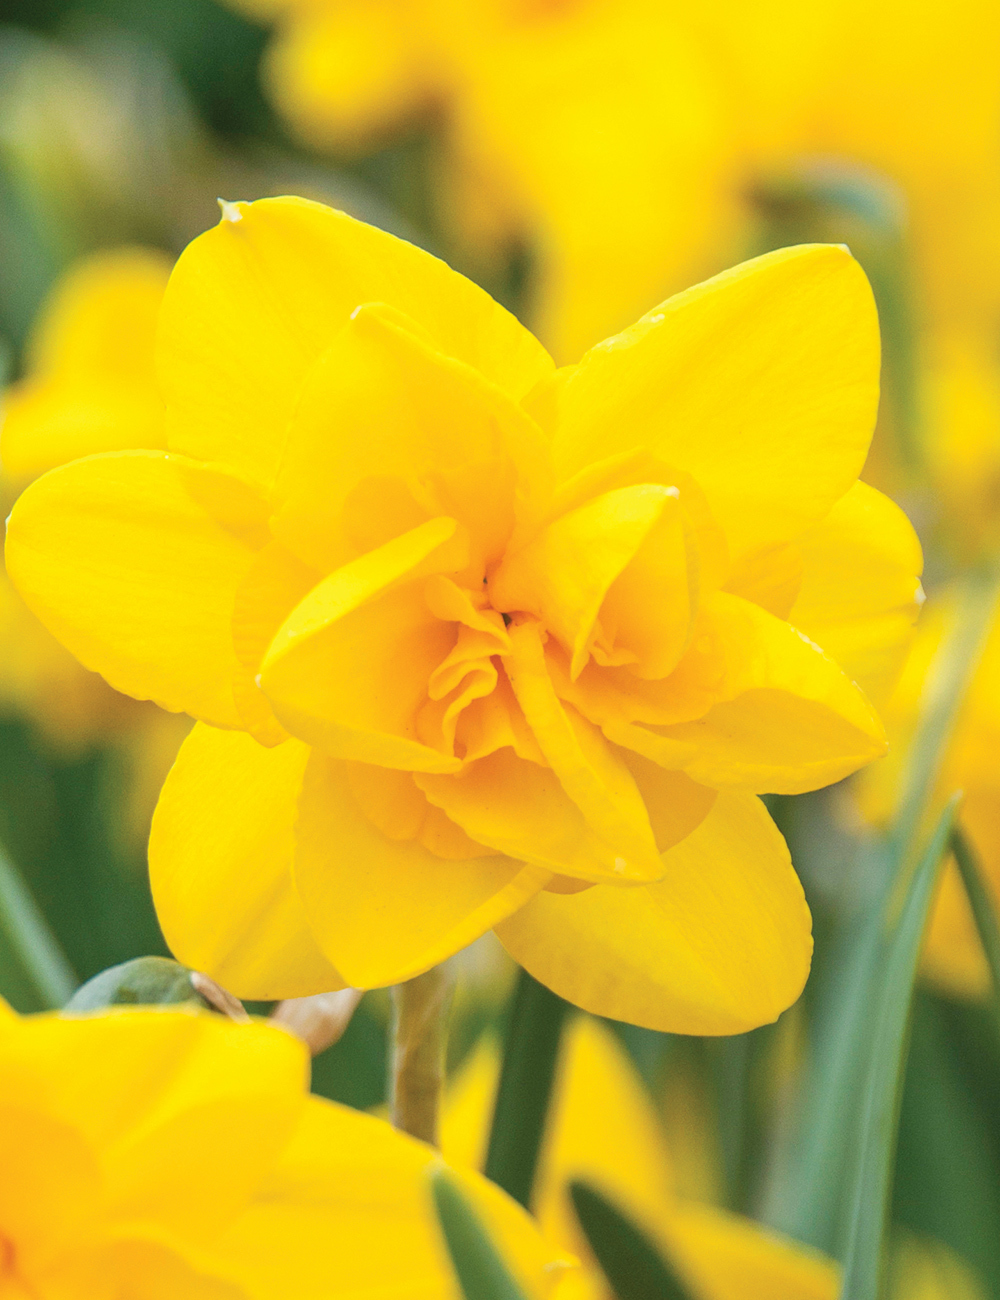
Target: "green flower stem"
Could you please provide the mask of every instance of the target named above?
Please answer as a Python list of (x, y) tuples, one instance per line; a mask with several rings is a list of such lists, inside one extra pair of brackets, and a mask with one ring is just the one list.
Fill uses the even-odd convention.
[(555, 1073), (561, 1036), (569, 1004), (521, 970), (511, 1012), (485, 1167), (486, 1176), (505, 1190), (525, 1207), (529, 1206)]
[(959, 827), (954, 827), (950, 846), (960, 873), (971, 906), (981, 944), (991, 973), (995, 1005), (1000, 1009), (1000, 932), (995, 907), (985, 883), (977, 855), (966, 837)]
[(434, 1145), (438, 1144), (438, 1111), (444, 1076), (447, 1026), (453, 988), (453, 979), (449, 968), (442, 964), (407, 982), (393, 986), (393, 1035), (391, 1117), (395, 1128)]
[(8, 979), (31, 1004), (19, 1008), (26, 1011), (58, 1009), (63, 1006), (73, 994), (78, 982), (68, 961), (20, 874), (10, 861), (0, 852), (0, 973), (7, 971)]

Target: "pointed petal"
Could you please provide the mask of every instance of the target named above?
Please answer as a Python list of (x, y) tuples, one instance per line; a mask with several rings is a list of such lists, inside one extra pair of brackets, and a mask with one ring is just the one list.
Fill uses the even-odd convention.
[[(314, 750), (300, 801), (295, 879), (318, 942), (348, 983), (356, 987), (378, 987), (409, 979), (454, 954), (534, 895), (547, 882), (549, 873), (502, 856), (445, 858), (431, 852), (417, 839), (422, 813), (417, 804), (411, 825), (389, 824), (393, 839), (375, 824), (351, 788), (351, 764), (329, 759)], [(365, 802), (372, 799), (371, 783), (382, 780), (392, 792), (404, 774), (372, 768), (366, 770)], [(392, 794), (396, 807), (401, 807), (399, 794)]]
[(167, 425), (171, 448), (197, 458), (229, 464), (269, 487), (275, 480), (284, 444), (285, 431), (305, 376), (356, 307), (365, 302), (385, 302), (412, 317), (443, 352), (467, 363), (518, 398), (553, 368), (549, 357), (526, 329), (475, 285), (420, 249), (321, 204), (297, 198), (274, 198), (229, 205), (221, 223), (192, 242), (179, 259), (166, 293), (158, 340), (158, 369), (168, 412)]
[(874, 302), (863, 272), (843, 247), (808, 245), (784, 249), (738, 266), (665, 302), (624, 333), (597, 346), (563, 379), (554, 454), (561, 476), (568, 476), (587, 464), (641, 445), (693, 476), (706, 494), (715, 519), (727, 533), (734, 557), (772, 541), (791, 539), (824, 516), (856, 479), (864, 462), (873, 430), (878, 396), (879, 338)]
[(638, 887), (600, 886), (570, 896), (543, 892), (495, 929), (508, 951), (540, 981), (586, 1011), (655, 1029), (688, 1034), (734, 1034), (774, 1020), (800, 993), (808, 973), (812, 946), (809, 912), (783, 840), (758, 799), (738, 792), (722, 792), (705, 820), (688, 838), (663, 855), (666, 874), (661, 882)]
[(343, 987), (343, 980), (317, 947), (292, 880), (295, 817), (309, 750), (294, 739), (268, 750), (243, 733), (220, 731), (199, 723), (185, 741), (164, 786), (153, 820), (149, 850), (151, 882), (159, 920), (172, 951), (182, 962), (211, 976), (239, 998), (255, 1000), (304, 996)]
[(231, 621), (236, 591), (252, 563), (255, 548), (242, 536), (242, 523), (227, 517), (243, 488), (239, 481), (204, 466), (158, 452), (130, 452), (91, 457), (50, 472), (30, 486), (15, 505), (7, 530), (7, 568), (26, 601), (50, 631), (89, 668), (102, 674), (117, 690), (222, 726), (240, 726), (231, 685), (239, 667), (232, 645)]

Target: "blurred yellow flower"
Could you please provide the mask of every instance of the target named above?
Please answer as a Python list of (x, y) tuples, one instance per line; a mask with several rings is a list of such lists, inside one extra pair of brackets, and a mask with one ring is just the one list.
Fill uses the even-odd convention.
[(535, 241), (541, 262), (540, 333), (558, 357), (572, 357), (664, 296), (734, 260), (752, 237), (760, 215), (754, 197), (760, 185), (812, 158), (872, 169), (898, 185), (909, 212), (907, 224), (918, 270), (916, 290), (921, 317), (996, 327), (1000, 310), (1000, 247), (993, 234), (1000, 219), (1000, 89), (993, 53), (1000, 41), (1000, 11), (987, 0), (852, 1), (828, 8), (770, 0), (748, 6), (721, 0), (695, 6), (644, 0), (408, 0), (233, 0), (236, 6), (278, 25), (267, 76), (278, 104), (312, 142), (344, 152), (368, 151), (413, 118), (433, 112), (443, 119), (443, 146), (454, 195), (475, 196), (473, 213), (463, 200), (461, 218), (474, 222), (500, 209), (506, 226)]
[[(586, 1016), (571, 1021), (562, 1049), (554, 1098), (543, 1145), (533, 1209), (546, 1238), (590, 1262), (590, 1251), (576, 1221), (567, 1189), (571, 1180), (584, 1180), (609, 1198), (657, 1243), (700, 1300), (836, 1300), (839, 1283), (838, 1269), (831, 1259), (769, 1231), (745, 1217), (680, 1197), (675, 1190), (671, 1156), (650, 1098), (627, 1056), (609, 1030)], [(483, 1162), (500, 1061), (494, 1041), (481, 1043), (454, 1082), (442, 1116), (442, 1149), (447, 1158), (476, 1168)], [(609, 1290), (592, 1261), (581, 1273), (566, 1277), (558, 1299), (610, 1300)]]
[(494, 926), (511, 954), (542, 981), (584, 1008), (660, 1029), (729, 1034), (775, 1018), (798, 995), (809, 968), (810, 918), (784, 844), (755, 792), (810, 790), (845, 776), (884, 751), (883, 728), (857, 682), (879, 694), (891, 681), (917, 608), (920, 550), (907, 520), (891, 502), (858, 482), (877, 407), (878, 336), (870, 292), (860, 268), (842, 248), (806, 245), (758, 259), (684, 293), (559, 372), (535, 339), (476, 286), (420, 250), (313, 202), (277, 199), (233, 206), (180, 257), (165, 298), (158, 343), (170, 451), (95, 456), (45, 475), (19, 499), (8, 530), (8, 567), (32, 608), (72, 651), (119, 689), (200, 718), (162, 792), (149, 847), (155, 899), (167, 939), (181, 958), (245, 997), (293, 997), (347, 984), (372, 988), (413, 977)]
[[(1000, 770), (996, 761), (1000, 746), (1000, 610), (998, 606), (978, 665), (960, 711), (938, 775), (933, 805), (939, 809), (954, 790), (964, 791), (959, 822), (976, 851), (988, 885), (1000, 909)], [(889, 757), (872, 766), (859, 784), (861, 807), (873, 821), (888, 822), (900, 795), (900, 778), (922, 703), (926, 700), (932, 661), (937, 650), (954, 627), (958, 611), (953, 593), (947, 592), (929, 602), (896, 689), (886, 709), (886, 722), (894, 747)], [(947, 866), (931, 916), (923, 954), (923, 973), (947, 990), (965, 998), (981, 996), (990, 988), (990, 976), (968, 901), (956, 866)]]
[[(58, 283), (35, 326), (26, 355), (26, 377), (8, 388), (2, 397), (0, 439), (5, 506), (26, 482), (48, 469), (81, 456), (124, 447), (164, 445), (163, 408), (153, 374), (153, 339), (171, 262), (161, 253), (141, 248), (124, 248), (92, 255), (76, 264)], [(73, 752), (97, 740), (117, 744), (129, 765), (128, 795), (121, 807), (123, 836), (128, 842), (145, 837), (160, 785), (188, 728), (187, 721), (121, 695), (81, 664), (47, 631), (20, 598), (4, 574), (0, 576), (0, 710), (33, 719), (54, 749)]]
[[(379, 1295), (460, 1300), (434, 1216), (425, 1176), (437, 1153), (374, 1118), (307, 1095), (306, 1048), (293, 1037), (263, 1024), (237, 1025), (213, 1014), (170, 1010), (124, 1010), (88, 1017), (17, 1017), (0, 1002), (0, 1294), (7, 1300), (70, 1296), (77, 1300), (277, 1300), (317, 1300), (377, 1291)], [(456, 1175), (532, 1296), (550, 1295), (563, 1259), (545, 1245), (523, 1211), (484, 1179), (466, 1173)]]

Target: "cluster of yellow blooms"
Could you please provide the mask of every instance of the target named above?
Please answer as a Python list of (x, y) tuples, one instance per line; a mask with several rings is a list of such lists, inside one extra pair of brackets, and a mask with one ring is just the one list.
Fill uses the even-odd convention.
[[(866, 274), (843, 246), (809, 243), (762, 255), (686, 289), (749, 249), (759, 190), (805, 156), (841, 157), (886, 175), (905, 191), (933, 393), (943, 400), (944, 492), (949, 421), (977, 395), (1000, 412), (981, 338), (1000, 323), (1000, 175), (980, 164), (1000, 147), (1000, 80), (991, 74), (1000, 10), (964, 0), (947, 26), (961, 78), (928, 79), (942, 64), (898, 2), (856, 7), (855, 21), (801, 5), (674, 7), (643, 0), (343, 0), (247, 0), (282, 27), (269, 70), (279, 101), (315, 142), (361, 152), (431, 107), (445, 121), (439, 165), (463, 238), (480, 247), (531, 231), (540, 257), (535, 336), (468, 279), (414, 246), (323, 205), (292, 197), (223, 204), (222, 220), (169, 265), (142, 249), (102, 255), (73, 272), (40, 326), (26, 377), (6, 393), (1, 453), (10, 497), (0, 679), (5, 695), (81, 734), (125, 730), (158, 757), (195, 721), (159, 794), (148, 852), (157, 915), (175, 955), (244, 999), (281, 999), (409, 981), (492, 930), (520, 965), (579, 1009), (661, 1031), (733, 1035), (772, 1021), (798, 998), (810, 970), (812, 921), (787, 849), (760, 796), (819, 790), (874, 761), (911, 732), (929, 661), (951, 617), (945, 600), (911, 637), (922, 599), (920, 543), (902, 510), (861, 478), (876, 423), (880, 364), (877, 314)], [(19, 1018), (0, 1009), (0, 1299), (261, 1300), (361, 1294), (452, 1300), (460, 1295), (432, 1214), (427, 1171), (441, 1158), (379, 1120), (306, 1096), (304, 1049), (280, 1029), (181, 1010)], [(538, 1225), (478, 1174), (456, 1174), (532, 1299), (599, 1300), (607, 1291), (570, 1214), (566, 1182), (582, 1175), (611, 1190), (707, 1299), (834, 1300), (837, 1266), (738, 1217), (679, 1198), (650, 1105), (609, 1033), (584, 1016), (571, 1023), (537, 1194)], [(941, 773), (940, 794), (965, 786), (964, 822), (1000, 895), (1000, 621), (991, 633)], [(927, 971), (966, 994), (985, 988), (986, 970), (959, 882), (947, 877), (929, 937)], [(487, 1044), (455, 1083), (444, 1115), (443, 1152), (463, 1170), (480, 1165), (497, 1064)], [(874, 769), (866, 798), (880, 816), (895, 800), (893, 758)], [(946, 110), (982, 130), (938, 129)], [(844, 57), (857, 24), (876, 32)]]

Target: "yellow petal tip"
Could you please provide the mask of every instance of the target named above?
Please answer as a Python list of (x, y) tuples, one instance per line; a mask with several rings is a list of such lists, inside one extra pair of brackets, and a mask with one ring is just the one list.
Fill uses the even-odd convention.
[(219, 197), (217, 200), (221, 213), (221, 221), (235, 224), (243, 220), (242, 204), (238, 202), (231, 202)]

